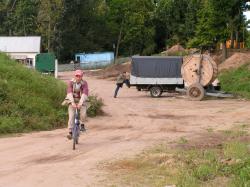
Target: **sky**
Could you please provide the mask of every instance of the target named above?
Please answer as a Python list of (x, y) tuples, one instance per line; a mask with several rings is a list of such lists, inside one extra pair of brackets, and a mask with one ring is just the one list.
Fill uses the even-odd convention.
[[(245, 12), (244, 13), (245, 16), (246, 14), (247, 20), (250, 20), (250, 11), (247, 11)], [(249, 1), (248, 3), (247, 1), (247, 5), (250, 5)]]
[[(250, 20), (250, 11), (245, 11), (247, 12), (244, 12), (245, 17), (246, 15), (247, 20)], [(247, 30), (250, 31), (250, 25), (248, 23)]]
[(244, 15), (246, 15), (248, 21), (250, 18), (250, 11), (246, 11), (248, 12), (244, 12)]

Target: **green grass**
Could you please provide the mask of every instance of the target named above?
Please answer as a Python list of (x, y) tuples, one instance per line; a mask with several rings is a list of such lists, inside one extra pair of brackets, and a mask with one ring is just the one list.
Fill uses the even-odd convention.
[(187, 144), (188, 142), (188, 140), (186, 138), (182, 137), (178, 140), (179, 145), (180, 144)]
[(67, 115), (65, 108), (61, 107), (61, 103), (64, 99), (66, 86), (63, 82), (57, 80), (50, 76), (43, 75), (33, 70), (28, 69), (12, 60), (10, 60), (7, 56), (0, 54), (0, 129), (0, 134), (16, 133), (27, 132), (35, 130), (48, 130), (65, 126)]
[(161, 145), (140, 154), (134, 158), (121, 160), (108, 164), (107, 168), (110, 173), (109, 180), (113, 181), (113, 186), (148, 186), (163, 187), (167, 185), (174, 185), (182, 187), (201, 187), (206, 186), (213, 187), (222, 186), (243, 187), (250, 186), (250, 163), (249, 144), (233, 140), (234, 141), (223, 143), (222, 147), (215, 146), (208, 149), (203, 149), (196, 146), (196, 148), (183, 149), (179, 148), (175, 149), (168, 149), (167, 146)]
[(210, 127), (206, 129), (208, 133), (209, 132), (210, 133), (214, 132), (214, 129)]
[(250, 99), (250, 68), (249, 64), (247, 64), (235, 70), (230, 70), (222, 73), (219, 77), (220, 82), (221, 84), (222, 90), (237, 94), (248, 99)]

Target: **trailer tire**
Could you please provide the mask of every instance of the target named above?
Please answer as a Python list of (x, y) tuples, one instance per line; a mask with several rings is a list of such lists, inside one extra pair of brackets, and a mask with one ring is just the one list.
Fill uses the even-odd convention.
[(141, 91), (141, 87), (136, 86), (137, 91)]
[(156, 98), (161, 96), (163, 91), (162, 91), (161, 87), (157, 86), (152, 86), (151, 88), (150, 86), (150, 91), (151, 97), (152, 97)]
[(190, 100), (199, 101), (203, 99), (205, 95), (205, 91), (201, 84), (197, 83), (190, 85), (187, 90), (187, 95)]

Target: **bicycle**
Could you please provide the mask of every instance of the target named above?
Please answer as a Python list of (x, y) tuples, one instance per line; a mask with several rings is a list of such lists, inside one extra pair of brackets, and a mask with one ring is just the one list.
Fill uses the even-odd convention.
[(80, 129), (80, 124), (79, 113), (79, 109), (76, 108), (75, 115), (74, 114), (75, 118), (74, 116), (74, 122), (72, 130), (72, 134), (73, 146), (73, 150), (75, 150), (76, 143), (77, 144), (79, 143)]

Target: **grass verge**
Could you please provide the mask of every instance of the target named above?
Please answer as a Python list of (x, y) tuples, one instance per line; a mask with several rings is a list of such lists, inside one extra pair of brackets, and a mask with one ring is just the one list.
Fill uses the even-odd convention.
[(220, 74), (219, 79), (221, 84), (222, 90), (226, 91), (239, 95), (248, 99), (250, 99), (250, 68), (249, 64), (246, 64), (237, 69), (223, 72)]
[[(106, 164), (106, 168), (109, 173), (109, 180), (114, 182), (109, 186), (147, 186), (162, 187), (170, 185), (170, 186), (191, 187), (201, 187), (206, 186), (213, 187), (222, 186), (243, 187), (250, 186), (250, 161), (249, 142), (250, 138), (248, 134), (241, 135), (240, 137), (238, 132), (226, 134), (217, 131), (212, 137), (208, 137), (206, 141), (207, 145), (210, 145), (204, 147), (201, 143), (207, 138), (203, 136), (203, 141), (200, 140), (195, 142), (189, 141), (184, 143), (178, 141), (174, 147), (164, 145), (160, 145), (152, 149), (145, 151), (134, 158), (130, 159), (125, 159)], [(211, 136), (211, 132), (209, 132), (207, 136)], [(214, 141), (216, 136), (218, 141)], [(212, 142), (208, 142), (212, 138)]]
[(43, 75), (36, 71), (27, 68), (10, 59), (5, 54), (0, 54), (0, 129), (0, 135), (12, 133), (17, 133), (41, 130), (48, 130), (61, 127), (65, 125), (66, 115), (65, 109), (61, 107), (61, 103), (65, 95), (65, 84), (62, 82), (55, 79), (54, 77)]

